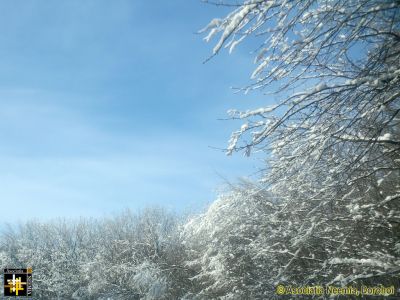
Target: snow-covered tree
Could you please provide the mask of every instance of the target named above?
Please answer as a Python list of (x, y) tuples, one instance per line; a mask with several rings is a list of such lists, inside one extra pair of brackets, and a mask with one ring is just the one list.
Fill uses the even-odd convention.
[(185, 255), (179, 232), (180, 218), (160, 208), (151, 208), (135, 214), (128, 211), (108, 219), (69, 221), (62, 220), (47, 222), (30, 221), (16, 228), (3, 231), (0, 237), (0, 267), (25, 268), (29, 266), (33, 268), (33, 292), (35, 297), (42, 299), (177, 299), (185, 293), (185, 285), (190, 284), (187, 269), (184, 265)]
[[(281, 101), (256, 110), (242, 112), (230, 110), (231, 117), (246, 120), (241, 129), (233, 134), (228, 149), (229, 154), (236, 150), (255, 151), (260, 150), (273, 151), (278, 159), (271, 166), (273, 172), (269, 172), (268, 182), (296, 176), (300, 171), (304, 172), (304, 163), (310, 161), (315, 163), (308, 164), (311, 168), (324, 156), (329, 156), (329, 168), (333, 176), (341, 176), (346, 183), (353, 184), (360, 177), (372, 177), (379, 173), (398, 171), (398, 166), (400, 139), (399, 119), (400, 105), (400, 5), (399, 1), (337, 0), (323, 1), (250, 0), (239, 4), (230, 3), (236, 8), (224, 18), (212, 20), (202, 31), (208, 31), (207, 41), (220, 33), (220, 37), (212, 52), (216, 54), (225, 46), (231, 50), (250, 36), (257, 36), (261, 43), (255, 59), (257, 66), (252, 75), (254, 82), (245, 90), (268, 89), (268, 93), (276, 93)], [(345, 161), (341, 156), (332, 156), (332, 152), (347, 154)], [(220, 0), (219, 5), (231, 4)], [(250, 142), (245, 135), (251, 135)]]
[(281, 221), (273, 218), (279, 207), (269, 193), (251, 184), (246, 183), (234, 188), (235, 189), (220, 196), (209, 208), (204, 214), (192, 218), (185, 226), (183, 232), (188, 253), (188, 260), (187, 265), (194, 270), (195, 274), (191, 279), (194, 284), (188, 292), (185, 299), (267, 299), (271, 291), (275, 291), (272, 278), (274, 269), (278, 265), (275, 261), (280, 257), (269, 252), (269, 248), (272, 244), (280, 242), (288, 237), (274, 235), (276, 230), (281, 226)]
[(278, 264), (270, 266), (275, 283), (282, 282), (302, 284), (316, 283), (321, 284), (333, 283), (344, 284), (356, 282), (371, 283), (393, 283), (400, 272), (399, 247), (400, 241), (400, 1), (372, 0), (296, 0), (249, 0), (240, 2), (218, 1), (213, 4), (230, 6), (233, 10), (224, 18), (212, 20), (201, 32), (207, 32), (206, 41), (219, 36), (213, 50), (213, 56), (228, 47), (230, 52), (248, 38), (259, 41), (255, 59), (256, 67), (252, 75), (253, 83), (243, 88), (244, 92), (258, 90), (265, 93), (266, 106), (255, 110), (229, 112), (232, 118), (244, 121), (242, 127), (232, 135), (227, 152), (243, 151), (248, 155), (255, 151), (266, 152), (267, 164), (262, 180), (264, 188), (280, 199), (278, 213), (269, 217), (272, 223), (276, 218), (281, 218), (280, 234), (290, 237), (285, 242), (269, 245), (271, 253), (284, 258), (274, 260)]

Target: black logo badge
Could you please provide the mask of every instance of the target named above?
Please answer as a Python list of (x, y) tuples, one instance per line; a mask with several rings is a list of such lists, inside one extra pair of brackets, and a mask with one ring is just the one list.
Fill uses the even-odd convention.
[(4, 296), (32, 296), (32, 268), (22, 269), (12, 269), (8, 268), (4, 270)]

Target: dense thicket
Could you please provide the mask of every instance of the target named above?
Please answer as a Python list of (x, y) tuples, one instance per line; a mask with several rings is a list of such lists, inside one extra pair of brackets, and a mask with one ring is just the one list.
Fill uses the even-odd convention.
[(400, 29), (400, 2), (379, 0), (311, 0), (285, 1), (250, 0), (242, 2), (219, 1), (217, 5), (229, 5), (233, 9), (226, 17), (212, 20), (201, 32), (207, 32), (206, 41), (220, 36), (212, 52), (216, 56), (225, 46), (231, 51), (250, 37), (260, 42), (255, 59), (256, 67), (252, 75), (254, 81), (245, 91), (259, 90), (265, 93), (267, 107), (246, 111), (230, 111), (232, 118), (244, 121), (242, 127), (232, 135), (227, 152), (243, 151), (248, 155), (255, 151), (265, 152), (267, 166), (261, 180), (264, 189), (278, 199), (270, 213), (259, 222), (269, 229), (264, 246), (259, 253), (269, 261), (268, 271), (273, 271), (264, 283), (267, 287), (279, 283), (303, 286), (314, 284), (335, 284), (344, 286), (350, 284), (397, 284), (400, 272)]
[(161, 209), (148, 209), (140, 213), (134, 214), (128, 211), (112, 218), (97, 220), (64, 221), (60, 220), (46, 223), (38, 222), (29, 222), (14, 229), (4, 230), (0, 240), (0, 266), (5, 267), (25, 268), (30, 265), (33, 269), (33, 297), (41, 299), (179, 299), (188, 288), (190, 273), (187, 273), (184, 264), (184, 253), (178, 230), (179, 220), (175, 215)]

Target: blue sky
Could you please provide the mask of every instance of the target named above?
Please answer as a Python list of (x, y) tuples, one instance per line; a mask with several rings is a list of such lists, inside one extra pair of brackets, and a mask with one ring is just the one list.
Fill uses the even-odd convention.
[(253, 67), (248, 50), (240, 49), (233, 55), (222, 54), (206, 64), (201, 64), (211, 52), (212, 46), (203, 42), (201, 36), (193, 34), (212, 18), (223, 15), (224, 9), (203, 4), (198, 0), (150, 1), (117, 0), (113, 1), (96, 0), (43, 1), (21, 0), (0, 1), (0, 199), (3, 221), (11, 222), (15, 219), (96, 216), (117, 212), (125, 208), (137, 209), (149, 205), (160, 205), (177, 210), (199, 209), (213, 200), (224, 178), (233, 181), (238, 177), (251, 175), (260, 164), (239, 154), (231, 157), (209, 147), (225, 147), (230, 134), (238, 125), (233, 122), (216, 120), (224, 117), (229, 108), (256, 108), (257, 95), (244, 96), (233, 93), (229, 86), (240, 86), (246, 83)]

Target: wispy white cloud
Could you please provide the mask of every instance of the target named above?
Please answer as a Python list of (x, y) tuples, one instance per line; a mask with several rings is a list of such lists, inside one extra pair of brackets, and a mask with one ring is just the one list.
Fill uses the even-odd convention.
[[(253, 172), (252, 163), (238, 155), (228, 159), (223, 153), (208, 146), (224, 147), (230, 133), (237, 125), (233, 123), (216, 121), (229, 109), (248, 105), (241, 95), (233, 95), (228, 86), (242, 84), (251, 70), (247, 56), (240, 48), (233, 61), (224, 54), (204, 66), (202, 62), (210, 53), (211, 48), (193, 33), (221, 11), (213, 6), (204, 7), (196, 1), (121, 1), (89, 0), (54, 1), (46, 4), (28, 0), (0, 1), (0, 28), (8, 28), (0, 34), (0, 144), (0, 205), (9, 212), (7, 218), (32, 216), (47, 217), (100, 214), (128, 206), (133, 208), (151, 204), (161, 204), (179, 209), (213, 200), (215, 188), (223, 181), (218, 174), (231, 180)], [(23, 207), (18, 214), (10, 203), (19, 203)]]
[[(147, 131), (123, 130), (118, 134), (113, 130), (100, 124), (108, 114), (101, 117), (89, 114), (89, 110), (80, 110), (78, 105), (70, 105), (64, 101), (51, 101), (51, 99), (60, 99), (58, 95), (40, 91), (7, 91), (9, 101), (0, 101), (0, 132), (3, 142), (0, 148), (0, 204), (8, 213), (4, 220), (12, 220), (16, 215), (18, 218), (90, 215), (99, 215), (129, 207), (134, 208), (155, 204), (160, 204), (177, 209), (200, 206), (212, 200), (217, 182), (221, 182), (217, 171), (232, 179), (243, 169), (236, 169), (239, 164), (229, 165), (232, 161), (224, 160), (224, 155), (208, 147), (210, 140), (182, 131), (149, 126)], [(5, 96), (5, 92), (0, 90), (0, 95)], [(18, 213), (14, 210), (17, 202)]]

